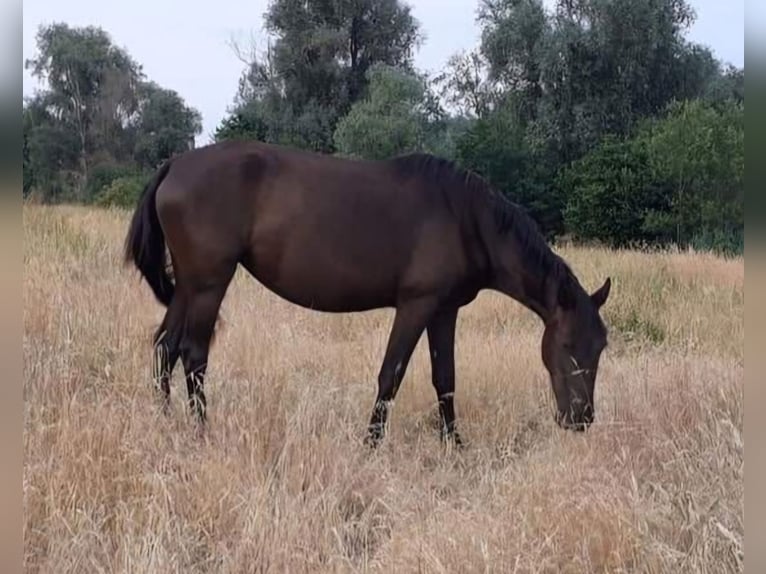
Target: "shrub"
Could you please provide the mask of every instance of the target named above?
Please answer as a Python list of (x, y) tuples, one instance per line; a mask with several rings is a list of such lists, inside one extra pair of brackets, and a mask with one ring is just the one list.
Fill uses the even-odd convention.
[(134, 175), (114, 179), (110, 184), (102, 189), (95, 199), (95, 203), (100, 206), (105, 207), (112, 206), (130, 208), (135, 206), (149, 178), (144, 175)]
[(109, 187), (115, 180), (141, 177), (141, 172), (137, 167), (130, 165), (110, 163), (94, 166), (89, 175), (85, 193), (86, 200), (90, 202), (97, 202), (104, 190)]
[(657, 238), (645, 224), (647, 214), (664, 211), (663, 196), (660, 186), (652, 179), (647, 153), (640, 142), (620, 140), (607, 136), (597, 148), (562, 172), (559, 178), (559, 185), (566, 199), (564, 218), (566, 230), (578, 239), (599, 240), (614, 246), (624, 246), (633, 243)]

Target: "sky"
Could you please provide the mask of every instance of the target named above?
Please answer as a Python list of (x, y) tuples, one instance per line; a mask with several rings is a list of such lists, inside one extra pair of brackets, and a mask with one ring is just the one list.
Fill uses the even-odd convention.
[[(206, 144), (231, 105), (244, 64), (236, 56), (231, 46), (232, 40), (247, 48), (252, 38), (261, 47), (266, 38), (262, 22), (269, 0), (218, 0), (197, 4), (199, 8), (193, 8), (191, 0), (133, 0), (129, 2), (110, 2), (102, 0), (25, 0), (23, 4), (23, 60), (35, 56), (35, 35), (40, 25), (63, 21), (73, 26), (97, 25), (107, 31), (115, 44), (127, 50), (142, 67), (147, 78), (178, 92), (188, 104), (199, 110), (203, 118), (203, 133), (197, 138), (198, 144)], [(433, 73), (438, 72), (454, 52), (471, 49), (479, 43), (480, 29), (475, 20), (478, 0), (404, 0), (410, 5), (425, 38), (415, 58), (417, 68)], [(697, 12), (697, 20), (687, 36), (690, 40), (709, 46), (721, 61), (739, 66), (744, 66), (744, 0), (688, 0)], [(23, 92), (25, 96), (33, 94), (40, 84), (23, 69)]]

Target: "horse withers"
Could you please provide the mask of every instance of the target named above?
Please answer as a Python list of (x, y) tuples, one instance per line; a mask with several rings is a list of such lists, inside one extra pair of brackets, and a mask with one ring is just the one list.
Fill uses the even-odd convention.
[(394, 307), (395, 315), (378, 378), (378, 390), (368, 428), (368, 439), (375, 445), (383, 436), (391, 402), (395, 398), (412, 353), (423, 331), (427, 332), (432, 370), (444, 437), (460, 442), (455, 426), (454, 397), (455, 386), (454, 343), (457, 313), (485, 288), (503, 292), (536, 313), (545, 324), (541, 357), (549, 373), (557, 405), (556, 420), (563, 428), (583, 430), (594, 420), (594, 388), (600, 355), (607, 343), (607, 332), (598, 312), (610, 293), (610, 279), (591, 295), (586, 292), (567, 264), (551, 250), (524, 211), (494, 191), (479, 177), (431, 155), (413, 154), (381, 162), (337, 158), (262, 143), (237, 141), (220, 143), (192, 150), (165, 162), (146, 187), (133, 216), (126, 240), (126, 261), (135, 264), (167, 312), (154, 337), (154, 374), (163, 402), (168, 405), (172, 369), (180, 356), (184, 367), (190, 404), (200, 422), (205, 422), (206, 402), (203, 385), (211, 339), (222, 300), (239, 263), (272, 292), (300, 306), (336, 314)]

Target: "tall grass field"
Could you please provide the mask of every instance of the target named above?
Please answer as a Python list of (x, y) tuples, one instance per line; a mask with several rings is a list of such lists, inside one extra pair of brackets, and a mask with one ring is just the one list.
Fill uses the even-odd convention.
[(448, 572), (592, 573), (611, 572), (742, 572), (744, 556), (744, 260), (691, 252), (646, 253), (569, 247), (559, 249), (589, 291), (612, 276), (612, 293), (602, 312), (610, 333), (596, 385), (596, 422), (587, 433), (564, 432), (554, 424), (551, 386), (540, 357), (541, 321), (530, 311), (503, 295), (485, 292), (459, 314), (456, 349), (458, 427), (467, 445), (461, 450), (441, 444), (425, 336), (419, 343), (395, 403), (386, 440), (374, 451), (362, 445), (377, 387), (376, 379), (393, 316), (392, 310), (340, 315), (313, 312), (285, 302), (239, 270), (224, 300), (206, 381), (210, 425), (205, 437), (197, 435), (188, 408), (180, 363), (173, 377), (171, 415), (160, 414), (151, 387), (151, 335), (165, 312), (135, 271), (122, 265), (122, 246), (130, 214), (126, 211), (28, 205), (24, 216), (24, 558), (26, 571), (51, 573)]

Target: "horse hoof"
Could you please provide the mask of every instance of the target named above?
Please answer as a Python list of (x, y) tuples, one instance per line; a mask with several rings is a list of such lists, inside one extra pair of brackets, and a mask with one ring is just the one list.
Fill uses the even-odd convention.
[(462, 439), (460, 435), (457, 431), (453, 431), (448, 433), (442, 433), (441, 437), (442, 441), (445, 445), (453, 446), (457, 448), (463, 448), (464, 444)]
[(368, 430), (368, 434), (363, 441), (366, 446), (373, 449), (377, 448), (383, 440), (383, 434), (378, 429), (372, 428)]

